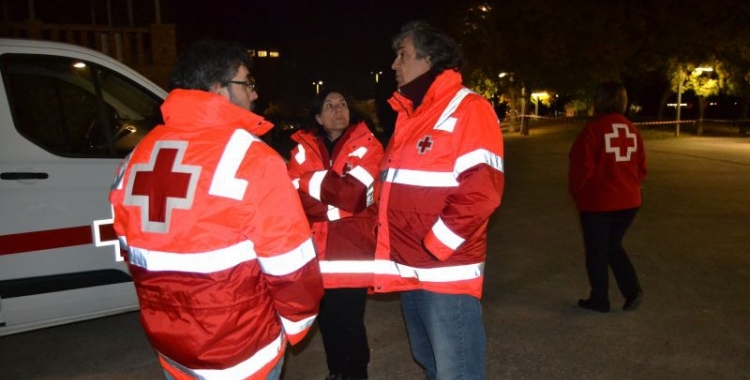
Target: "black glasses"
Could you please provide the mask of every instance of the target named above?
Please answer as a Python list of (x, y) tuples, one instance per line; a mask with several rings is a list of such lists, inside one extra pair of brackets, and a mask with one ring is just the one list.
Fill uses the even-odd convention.
[(245, 81), (240, 81), (232, 80), (225, 82), (228, 84), (230, 83), (244, 86), (250, 90), (255, 92), (255, 82), (254, 78), (250, 77)]

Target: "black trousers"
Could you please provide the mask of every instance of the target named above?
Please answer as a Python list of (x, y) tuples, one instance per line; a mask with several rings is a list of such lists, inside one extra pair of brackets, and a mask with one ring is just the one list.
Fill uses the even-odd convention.
[(627, 230), (638, 212), (639, 208), (602, 212), (580, 212), (580, 217), (583, 233), (585, 248), (586, 268), (591, 289), (591, 299), (595, 301), (608, 301), (608, 281), (609, 277), (608, 266), (611, 267), (620, 292), (625, 297), (629, 297), (641, 290), (635, 270), (627, 254), (622, 245), (622, 241)]
[(345, 377), (364, 378), (368, 377), (367, 367), (370, 359), (370, 351), (367, 339), (364, 318), (367, 292), (367, 288), (341, 288), (339, 289), (325, 289), (324, 295), (321, 301), (318, 322), (324, 346), (328, 368), (331, 374), (341, 374)]

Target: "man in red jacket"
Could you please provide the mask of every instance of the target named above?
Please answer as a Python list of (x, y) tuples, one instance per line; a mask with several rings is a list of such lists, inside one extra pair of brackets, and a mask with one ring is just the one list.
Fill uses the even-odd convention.
[(235, 44), (203, 41), (179, 57), (170, 79), (170, 93), (162, 107), (165, 123), (152, 130), (123, 162), (110, 194), (115, 216), (115, 229), (124, 248), (139, 299), (142, 325), (169, 379), (279, 379), (287, 342), (294, 344), (302, 339), (315, 319), (323, 290), (320, 272), (306, 216), (286, 172), (284, 160), (257, 137), (273, 126), (251, 111), (253, 101), (257, 99), (246, 50)]
[(382, 185), (379, 190), (378, 234), (377, 238), (375, 292), (403, 291), (401, 301), (413, 357), (425, 369), (428, 379), (484, 379), (486, 343), (480, 303), (486, 254), (487, 221), (500, 204), (504, 185), (503, 162), (503, 141), (497, 116), (487, 100), (463, 86), (460, 72), (463, 57), (454, 40), (424, 22), (413, 22), (405, 25), (392, 43), (397, 56), (392, 65), (399, 88), (388, 102), (398, 114), (394, 132), (388, 145), (381, 166)]
[(595, 115), (578, 135), (569, 153), (569, 190), (579, 210), (585, 246), (586, 268), (591, 289), (589, 298), (577, 301), (582, 308), (607, 313), (610, 309), (608, 294), (608, 265), (612, 268), (618, 287), (625, 300), (622, 310), (635, 310), (641, 302), (642, 292), (635, 270), (622, 245), (623, 238), (640, 207), (642, 202), (641, 184), (647, 173), (644, 144), (639, 131), (624, 115), (628, 103), (626, 89), (618, 82), (605, 82), (598, 87), (595, 100)]

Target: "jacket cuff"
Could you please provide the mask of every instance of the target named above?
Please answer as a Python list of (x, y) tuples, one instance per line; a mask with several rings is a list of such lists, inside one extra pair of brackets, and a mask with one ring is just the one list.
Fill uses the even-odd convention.
[(423, 241), (425, 248), (437, 258), (442, 261), (443, 261), (452, 255), (465, 240), (456, 234), (447, 227), (441, 219), (439, 219), (427, 234)]

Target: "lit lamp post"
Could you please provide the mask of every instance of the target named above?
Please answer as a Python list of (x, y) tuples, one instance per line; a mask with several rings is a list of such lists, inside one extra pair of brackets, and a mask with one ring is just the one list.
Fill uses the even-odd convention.
[(315, 82), (312, 82), (316, 89), (316, 94), (319, 94), (320, 88), (324, 83), (323, 81), (319, 81)]
[(507, 85), (510, 101), (508, 113), (510, 117), (509, 118), (509, 126), (511, 131), (517, 131), (516, 125), (518, 113), (517, 111), (518, 107), (518, 103), (517, 96), (514, 86), (514, 80), (513, 73), (503, 72), (498, 73), (498, 77), (502, 82), (507, 76), (508, 80), (508, 85)]
[(383, 72), (382, 71), (378, 71), (376, 72), (371, 72), (372, 76), (373, 74), (375, 78), (375, 83), (379, 83), (379, 76), (383, 74)]

